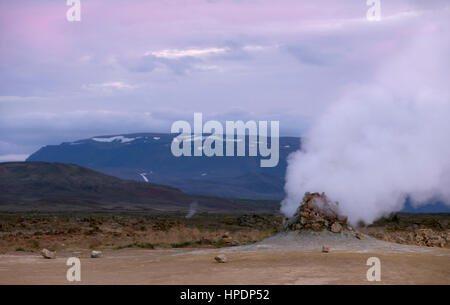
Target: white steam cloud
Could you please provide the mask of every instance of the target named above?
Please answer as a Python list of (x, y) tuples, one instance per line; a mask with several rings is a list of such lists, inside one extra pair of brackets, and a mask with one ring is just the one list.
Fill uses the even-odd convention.
[(324, 192), (333, 200), (339, 201), (343, 214), (349, 216), (350, 221), (364, 220), (369, 223), (385, 213), (400, 210), (403, 206), (405, 198), (409, 195), (414, 204), (420, 204), (430, 200), (439, 199), (450, 204), (450, 107), (447, 103), (419, 101), (414, 102), (398, 101), (367, 101), (363, 103), (353, 100), (336, 105), (321, 118), (309, 133), (303, 145), (303, 150), (295, 153), (290, 157), (287, 175), (286, 189), (288, 196), (283, 203), (282, 211), (289, 216), (293, 214), (305, 191)]
[(407, 51), (392, 60), (386, 62), (380, 67), (371, 84), (354, 86), (320, 115), (303, 138), (302, 149), (289, 157), (285, 188), (287, 195), (282, 204), (281, 210), (288, 216), (292, 216), (299, 204), (305, 192), (325, 192), (332, 200), (339, 201), (340, 210), (353, 223), (363, 219), (367, 224), (390, 212), (401, 210), (408, 195), (415, 206), (427, 203), (432, 200), (438, 200), (450, 205), (450, 102), (448, 85), (450, 64), (446, 54), (450, 54), (448, 30), (443, 32), (440, 27), (441, 32), (425, 33), (408, 47)]

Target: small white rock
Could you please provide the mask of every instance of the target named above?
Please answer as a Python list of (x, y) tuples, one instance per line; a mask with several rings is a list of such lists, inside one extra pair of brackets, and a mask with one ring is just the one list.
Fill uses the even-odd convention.
[(226, 263), (227, 261), (227, 257), (225, 255), (221, 254), (219, 255), (214, 258), (217, 261), (215, 262), (222, 263)]
[(91, 253), (91, 258), (100, 258), (102, 256), (102, 252), (101, 251), (97, 251), (93, 250)]
[(47, 249), (42, 249), (41, 251), (41, 255), (46, 259), (55, 259), (56, 257), (56, 252), (53, 252)]

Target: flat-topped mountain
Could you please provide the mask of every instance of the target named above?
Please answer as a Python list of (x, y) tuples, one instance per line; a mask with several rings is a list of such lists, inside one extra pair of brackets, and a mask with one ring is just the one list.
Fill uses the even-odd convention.
[[(187, 193), (208, 195), (232, 198), (243, 198), (280, 200), (284, 198), (284, 181), (287, 165), (287, 156), (300, 148), (300, 139), (293, 137), (279, 137), (279, 162), (276, 167), (268, 168), (260, 167), (261, 156), (249, 157), (247, 152), (246, 157), (231, 156), (217, 157), (203, 156), (199, 157), (173, 156), (171, 152), (171, 144), (175, 134), (144, 133), (138, 134), (130, 134), (99, 136), (72, 142), (68, 142), (57, 145), (48, 145), (43, 147), (29, 157), (26, 161), (37, 161), (71, 163), (86, 167), (121, 178), (145, 182), (146, 181), (173, 186)], [(251, 142), (246, 136), (246, 147), (258, 144)], [(270, 137), (267, 142), (272, 143)]]

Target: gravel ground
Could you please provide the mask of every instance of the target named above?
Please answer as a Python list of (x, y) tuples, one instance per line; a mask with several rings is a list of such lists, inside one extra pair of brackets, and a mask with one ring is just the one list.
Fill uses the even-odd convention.
[[(290, 231), (288, 232), (282, 232), (274, 235), (254, 244), (223, 249), (220, 251), (223, 252), (267, 251), (302, 250), (312, 250), (321, 249), (324, 245), (329, 246), (331, 250), (337, 250), (348, 251), (357, 253), (382, 252), (394, 253), (411, 252), (424, 252), (431, 251), (431, 248), (399, 244), (378, 240), (372, 237), (365, 235), (364, 240), (357, 239), (354, 232), (348, 232), (334, 233), (327, 231), (318, 232), (310, 231)], [(210, 250), (200, 250), (192, 252), (196, 253), (206, 253)]]

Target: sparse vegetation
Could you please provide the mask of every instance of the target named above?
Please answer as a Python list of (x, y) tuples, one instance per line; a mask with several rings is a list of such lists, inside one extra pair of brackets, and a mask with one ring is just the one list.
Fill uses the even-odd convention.
[(202, 244), (198, 241), (185, 241), (187, 242), (178, 243), (174, 243), (170, 245), (174, 248), (182, 248), (187, 247), (198, 244)]
[[(66, 249), (121, 249), (132, 248), (149, 249), (172, 248), (217, 248), (249, 244), (259, 241), (278, 232), (281, 228), (281, 217), (276, 215), (261, 215), (199, 214), (190, 219), (184, 218), (184, 214), (177, 213), (167, 214), (122, 212), (118, 213), (105, 213), (10, 213), (0, 214), (0, 252), (17, 251), (35, 252), (42, 248), (53, 249), (59, 251)], [(449, 214), (400, 214), (395, 218), (384, 218), (367, 227), (364, 232), (379, 239), (411, 244), (442, 245), (449, 247)], [(422, 237), (425, 233), (431, 237), (439, 234), (441, 238), (428, 242), (428, 237)], [(422, 230), (431, 228), (432, 232), (424, 231)]]
[(29, 241), (28, 244), (31, 249), (39, 249), (40, 247), (40, 245), (38, 241), (34, 239), (33, 239)]
[(131, 248), (135, 246), (135, 243), (130, 243), (132, 244), (128, 244), (115, 247), (114, 249), (117, 250), (128, 248)]
[(156, 247), (151, 243), (146, 242), (142, 243), (136, 243), (136, 246), (140, 248), (150, 249), (154, 249)]

